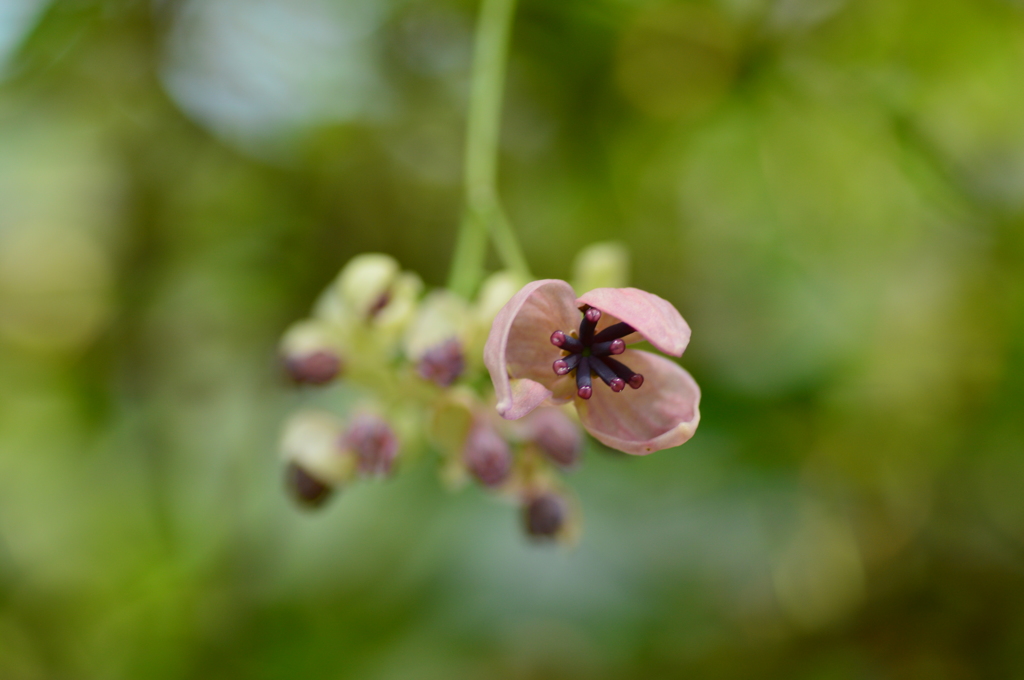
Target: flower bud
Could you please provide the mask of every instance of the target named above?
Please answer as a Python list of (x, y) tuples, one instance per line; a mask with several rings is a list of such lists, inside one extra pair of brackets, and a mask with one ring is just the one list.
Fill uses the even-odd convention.
[(407, 357), (414, 362), (418, 362), (427, 352), (452, 339), (461, 340), (469, 319), (468, 306), (464, 299), (446, 290), (436, 290), (425, 296), (405, 334), (404, 349)]
[(598, 288), (620, 288), (629, 284), (629, 255), (625, 246), (617, 242), (605, 242), (589, 245), (579, 252), (574, 261), (573, 287), (579, 294)]
[(415, 310), (417, 300), (424, 284), (415, 273), (400, 271), (398, 263), (391, 257), (383, 254), (369, 253), (356, 256), (346, 264), (333, 283), (326, 288), (317, 301), (314, 311), (316, 317), (344, 327), (354, 324), (358, 326), (371, 323), (375, 327), (393, 331), (404, 327)]
[(294, 415), (285, 425), (281, 442), (281, 453), (287, 464), (286, 480), (293, 495), (300, 503), (314, 507), (321, 505), (327, 498), (333, 489), (351, 479), (354, 469), (354, 459), (340, 447), (341, 423), (331, 414), (314, 411), (304, 411)]
[(470, 309), (470, 319), (464, 339), (464, 345), (467, 361), (471, 368), (475, 368), (481, 364), (484, 345), (497, 313), (528, 280), (517, 274), (507, 271), (498, 271), (486, 278), (482, 284), (476, 300)]
[(524, 428), (524, 436), (552, 461), (563, 467), (571, 467), (579, 461), (582, 452), (583, 440), (579, 425), (560, 408), (538, 408), (525, 419)]
[(403, 329), (408, 325), (417, 309), (418, 301), (423, 288), (423, 283), (419, 276), (410, 272), (402, 272), (394, 280), (386, 295), (378, 300), (379, 305), (371, 309), (370, 318), (375, 328), (395, 335), (396, 340)]
[(566, 521), (568, 510), (566, 502), (559, 496), (552, 493), (544, 493), (532, 497), (523, 508), (523, 517), (525, 530), (531, 536), (539, 538), (553, 538), (561, 531)]
[(519, 275), (508, 271), (499, 271), (487, 277), (481, 285), (474, 311), (477, 320), (489, 331), (492, 323), (498, 312), (528, 281)]
[(295, 462), (290, 462), (286, 468), (286, 483), (290, 492), (295, 500), (301, 504), (311, 508), (317, 508), (323, 505), (333, 492), (333, 488), (317, 479)]
[(507, 477), (512, 467), (512, 457), (509, 445), (491, 426), (485, 423), (478, 423), (470, 431), (467, 437), (463, 454), (463, 460), (469, 470), (480, 483), (489, 487), (499, 486)]
[(366, 253), (355, 256), (342, 270), (337, 281), (338, 294), (345, 304), (361, 318), (371, 318), (381, 311), (388, 303), (391, 296), (391, 288), (400, 271), (399, 264), (391, 256), (375, 253)]
[(326, 323), (316, 320), (304, 320), (292, 325), (281, 340), (281, 351), (286, 372), (295, 383), (318, 385), (326, 384), (336, 378), (341, 372), (343, 367), (339, 347), (340, 343), (337, 333)]
[(377, 416), (363, 413), (354, 417), (342, 440), (343, 446), (354, 454), (360, 474), (368, 476), (384, 476), (390, 474), (399, 449), (398, 438), (388, 423)]
[(447, 387), (454, 383), (462, 373), (465, 367), (465, 360), (461, 343), (456, 339), (452, 338), (428, 350), (420, 359), (417, 365), (417, 372), (423, 378), (431, 381), (442, 387)]

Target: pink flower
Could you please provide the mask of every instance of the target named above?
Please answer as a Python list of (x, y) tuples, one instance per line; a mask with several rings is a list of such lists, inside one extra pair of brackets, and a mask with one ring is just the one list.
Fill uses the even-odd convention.
[(506, 419), (519, 419), (542, 404), (574, 401), (584, 428), (604, 445), (639, 456), (682, 444), (692, 436), (699, 422), (700, 389), (691, 376), (674, 362), (650, 352), (627, 349), (627, 345), (645, 340), (665, 354), (681, 356), (689, 341), (690, 329), (677, 310), (661, 297), (633, 288), (597, 288), (577, 298), (571, 286), (564, 281), (551, 279), (531, 282), (521, 289), (497, 314), (484, 350), (484, 360), (496, 389), (498, 412)]

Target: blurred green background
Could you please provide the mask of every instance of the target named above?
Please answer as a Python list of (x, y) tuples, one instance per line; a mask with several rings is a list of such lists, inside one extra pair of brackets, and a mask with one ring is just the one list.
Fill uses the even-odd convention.
[(585, 511), (585, 539), (573, 551), (532, 546), (522, 537), (515, 512), (476, 489), (447, 495), (427, 463), (390, 482), (352, 487), (317, 515), (297, 511), (284, 495), (276, 449), (279, 424), (308, 397), (282, 384), (275, 356), (276, 340), (351, 255), (368, 250), (388, 252), (436, 286), (444, 282), (460, 210), (462, 142), (476, 2), (451, 0), (1, 0), (0, 34), (0, 679), (67, 678), (823, 678), (1024, 678), (1024, 4), (1018, 0), (719, 0), (715, 2), (521, 0), (514, 31), (502, 137), (501, 189), (536, 274), (566, 278), (576, 250), (594, 240), (621, 239), (633, 251), (633, 283), (674, 301), (694, 330), (684, 363), (704, 389), (701, 429), (686, 446), (642, 459), (612, 455), (595, 445), (571, 480)]

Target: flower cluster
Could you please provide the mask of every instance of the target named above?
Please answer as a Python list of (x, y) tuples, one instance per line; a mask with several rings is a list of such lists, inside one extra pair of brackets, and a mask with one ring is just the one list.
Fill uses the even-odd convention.
[(535, 536), (571, 538), (576, 528), (574, 505), (558, 474), (576, 465), (583, 448), (581, 431), (571, 412), (555, 407), (539, 409), (531, 418), (513, 423), (500, 418), (494, 408), (494, 396), (482, 362), (483, 348), (496, 313), (524, 282), (502, 271), (485, 280), (476, 299), (470, 302), (442, 288), (425, 293), (419, 276), (401, 269), (393, 258), (380, 254), (363, 254), (351, 260), (317, 300), (312, 315), (289, 328), (280, 343), (284, 369), (294, 383), (317, 388), (309, 398), (321, 408), (303, 408), (285, 423), (281, 446), (286, 464), (286, 480), (294, 499), (309, 507), (319, 507), (337, 490), (360, 479), (392, 476), (429, 448), (440, 454), (442, 479), (453, 488), (472, 482), (521, 506), (525, 530)]
[(426, 449), (438, 453), (442, 480), (453, 489), (471, 482), (519, 506), (525, 531), (531, 536), (569, 541), (579, 533), (579, 512), (562, 474), (578, 465), (583, 449), (581, 425), (602, 443), (628, 453), (642, 454), (680, 444), (691, 436), (699, 419), (699, 390), (689, 374), (668, 359), (627, 346), (644, 339), (663, 352), (679, 356), (689, 340), (689, 328), (672, 305), (653, 295), (629, 288), (594, 287), (603, 283), (621, 284), (623, 256), (614, 246), (602, 245), (586, 249), (577, 260), (577, 286), (594, 289), (578, 298), (568, 283), (554, 280), (526, 282), (505, 271), (485, 279), (475, 300), (467, 300), (443, 288), (426, 292), (420, 278), (384, 254), (364, 254), (352, 259), (319, 298), (310, 317), (292, 325), (280, 342), (284, 369), (295, 383), (316, 388), (311, 397), (326, 408), (304, 408), (286, 423), (281, 443), (289, 489), (296, 500), (309, 507), (319, 507), (337, 490), (362, 478), (390, 477)]

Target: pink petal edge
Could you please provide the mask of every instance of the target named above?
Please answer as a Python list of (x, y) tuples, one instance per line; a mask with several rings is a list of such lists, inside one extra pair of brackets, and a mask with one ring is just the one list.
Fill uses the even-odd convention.
[(507, 399), (500, 399), (496, 406), (499, 415), (508, 420), (516, 420), (528, 414), (545, 402), (552, 396), (552, 391), (536, 381), (525, 379), (510, 379), (509, 395)]
[[(574, 292), (567, 282), (554, 279), (532, 281), (514, 295), (496, 316), (484, 348), (484, 362), (490, 374), (498, 400), (497, 410), (505, 419), (518, 419), (549, 399), (558, 400), (553, 394), (552, 387), (561, 394), (560, 383), (566, 381), (557, 377), (551, 370), (551, 364), (561, 352), (549, 342), (550, 334), (555, 330), (569, 330), (578, 324)], [(513, 339), (511, 352), (509, 339)]]
[(700, 420), (699, 404), (701, 391), (689, 373), (669, 359), (642, 350), (628, 350), (619, 358), (629, 367), (645, 376), (644, 384), (637, 390), (628, 389), (616, 394), (602, 384), (595, 384), (594, 393), (590, 400), (575, 399), (581, 422), (586, 430), (605, 445), (632, 455), (645, 455), (682, 444), (692, 437)]
[[(634, 288), (598, 288), (584, 294), (577, 299), (577, 306), (589, 305), (630, 325), (645, 339), (662, 352), (675, 356), (681, 356), (688, 344), (691, 333), (689, 326), (672, 304), (657, 295)], [(626, 338), (628, 343), (637, 342), (641, 339), (634, 334)]]

